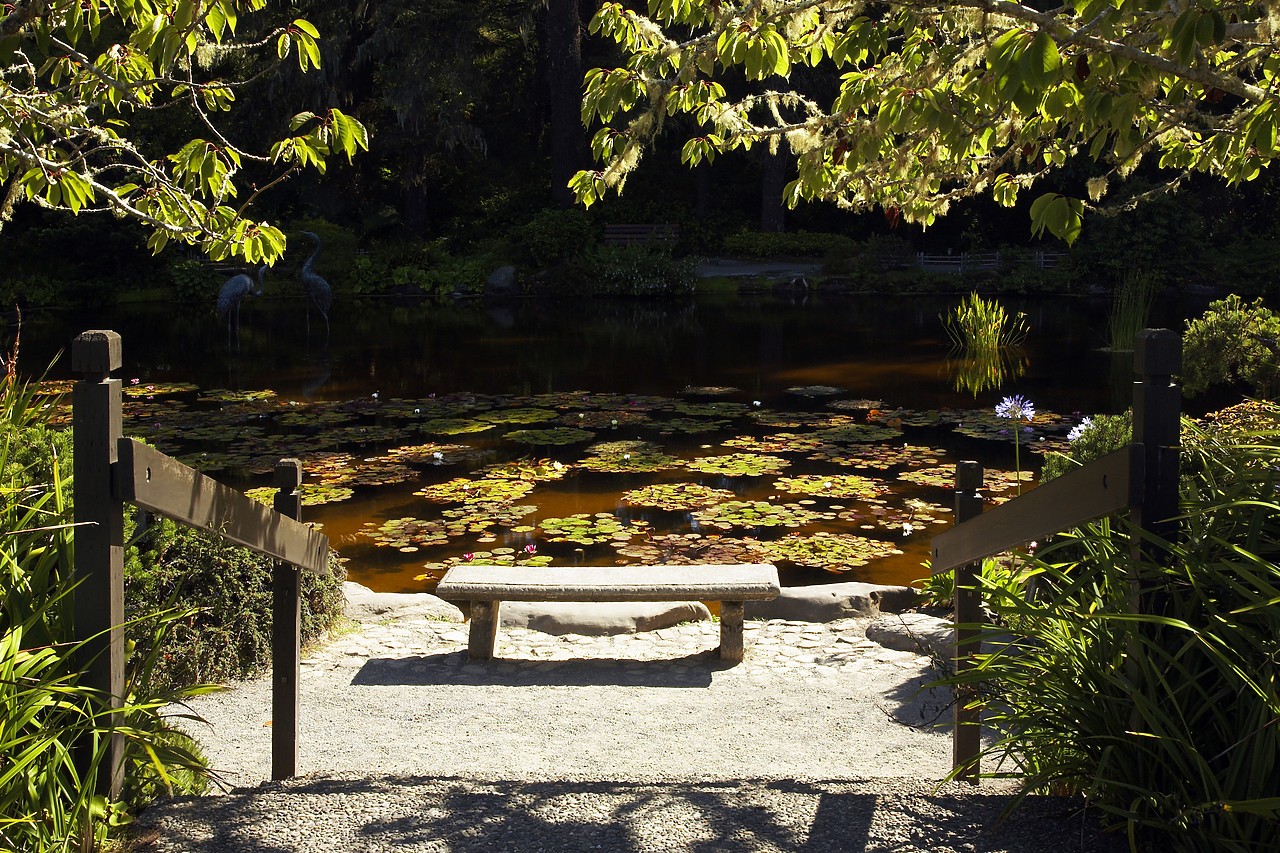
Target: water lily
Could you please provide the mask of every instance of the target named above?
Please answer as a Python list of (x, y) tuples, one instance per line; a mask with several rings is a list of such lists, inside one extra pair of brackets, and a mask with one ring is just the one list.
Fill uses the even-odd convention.
[(466, 553), (462, 555), (464, 560), (469, 562), (473, 560), (476, 554), (473, 553)]
[(527, 544), (523, 549), (525, 553), (531, 555), (536, 552), (536, 546), (533, 544)]

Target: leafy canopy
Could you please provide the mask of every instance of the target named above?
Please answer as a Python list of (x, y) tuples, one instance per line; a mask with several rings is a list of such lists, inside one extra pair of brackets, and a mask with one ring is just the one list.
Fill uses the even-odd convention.
[[(20, 200), (71, 212), (106, 211), (143, 222), (153, 230), (148, 244), (157, 252), (172, 239), (199, 246), (215, 260), (235, 255), (252, 262), (275, 260), (284, 250), (285, 237), (277, 227), (250, 219), (247, 211), (260, 193), (305, 166), (324, 171), (328, 157), (368, 148), (368, 135), (362, 123), (334, 108), (321, 115), (303, 112), (288, 121), (288, 133), (263, 153), (248, 152), (225, 137), (213, 118), (230, 110), (246, 80), (220, 78), (214, 70), (238, 68), (229, 58), (272, 49), (281, 61), (293, 56), (303, 71), (319, 65), (318, 31), (302, 18), (258, 34), (253, 42), (237, 41), (242, 16), (263, 10), (266, 0), (18, 0), (0, 9), (0, 188), (0, 228)], [(168, 109), (185, 110), (206, 133), (172, 152), (152, 150), (145, 133), (130, 126), (129, 117)], [(251, 163), (265, 177), (241, 200), (242, 168)]]
[(1062, 5), (991, 0), (870, 4), (845, 0), (648, 0), (648, 16), (607, 1), (591, 23), (592, 30), (617, 40), (628, 56), (624, 66), (587, 73), (582, 119), (605, 124), (594, 136), (592, 148), (603, 169), (578, 172), (570, 184), (587, 206), (621, 184), (671, 115), (696, 128), (683, 145), (682, 158), (690, 167), (727, 150), (765, 145), (773, 152), (790, 149), (799, 175), (786, 189), (786, 201), (828, 200), (848, 209), (882, 206), (890, 216), (928, 225), (957, 198), (988, 193), (1001, 205), (1014, 206), (1020, 192), (1080, 155), (1099, 164), (1078, 196), (1043, 194), (1031, 204), (1032, 229), (1074, 241), (1086, 206), (1103, 198), (1110, 178), (1126, 176), (1149, 154), (1171, 173), (1165, 189), (1198, 170), (1235, 182), (1251, 180), (1271, 160), (1276, 145), (1279, 6), (1270, 4), (1201, 0), (1072, 0)]

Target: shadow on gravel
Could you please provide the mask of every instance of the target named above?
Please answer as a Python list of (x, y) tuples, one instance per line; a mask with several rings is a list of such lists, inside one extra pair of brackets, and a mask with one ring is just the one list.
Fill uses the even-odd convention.
[(1100, 833), (1094, 819), (1079, 813), (1077, 800), (1032, 797), (1005, 822), (999, 817), (1008, 797), (957, 786), (933, 794), (930, 784), (908, 780), (822, 781), (765, 780), (623, 782), (566, 780), (516, 781), (392, 776), (349, 779), (302, 779), (265, 785), (232, 796), (168, 802), (145, 816), (159, 828), (164, 850), (264, 852), (280, 850), (424, 850), (466, 853), (517, 851), (524, 853), (643, 853), (654, 850), (711, 853), (715, 851), (795, 851), (799, 853), (864, 853), (868, 851), (979, 851), (1012, 853), (1121, 850), (1120, 839)]
[(683, 657), (644, 661), (606, 658), (554, 661), (540, 661), (520, 659), (497, 659), (484, 663), (467, 663), (464, 652), (395, 658), (369, 658), (352, 679), (352, 685), (417, 685), (471, 684), (511, 686), (589, 686), (610, 685), (677, 688), (702, 688), (710, 686), (713, 672), (731, 667), (712, 653), (703, 652)]

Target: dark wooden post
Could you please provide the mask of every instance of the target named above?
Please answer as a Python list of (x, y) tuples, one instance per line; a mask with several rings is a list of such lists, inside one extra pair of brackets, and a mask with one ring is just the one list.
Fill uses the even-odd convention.
[[(282, 561), (275, 561), (273, 568), (272, 729), (272, 780), (288, 779), (296, 774), (297, 754), (300, 663), (300, 572), (297, 567)], [(283, 459), (274, 467), (276, 491), (273, 509), (290, 518), (300, 521), (302, 466), (298, 459)]]
[[(107, 377), (122, 366), (121, 338), (115, 331), (89, 330), (73, 339), (71, 351), (71, 370), (82, 377), (72, 388), (73, 416), (74, 533), (75, 563), (71, 575), (78, 584), (74, 593), (74, 636), (82, 645), (77, 662), (83, 684), (103, 693), (110, 709), (121, 708), (124, 690), (123, 503), (112, 496), (112, 467), (118, 457), (117, 442), (122, 433), (120, 380)], [(115, 732), (109, 738), (106, 767), (99, 767), (97, 790), (113, 799), (119, 798), (123, 765), (123, 737)], [(76, 760), (81, 774), (89, 770), (93, 755), (93, 743), (78, 744)]]
[[(973, 658), (977, 651), (974, 640), (980, 631), (974, 627), (981, 619), (980, 562), (963, 564), (955, 569), (954, 588), (954, 620), (955, 624), (953, 658), (956, 675), (975, 666)], [(953, 708), (953, 768), (965, 768), (957, 778), (977, 785), (980, 768), (979, 753), (981, 744), (980, 707), (970, 702), (973, 691), (967, 684), (956, 687)], [(979, 492), (983, 479), (983, 468), (977, 461), (959, 461), (956, 468), (955, 493), (955, 520), (957, 525), (981, 515), (983, 509), (982, 498)]]
[[(1140, 378), (1134, 385), (1133, 424), (1133, 442), (1143, 445), (1144, 473), (1140, 505), (1134, 508), (1134, 520), (1142, 530), (1171, 541), (1176, 531), (1176, 523), (1170, 520), (1177, 514), (1179, 482), (1179, 439), (1181, 392), (1171, 377), (1181, 370), (1181, 342), (1178, 334), (1166, 329), (1147, 329), (1138, 333), (1135, 339), (1134, 371)], [(1135, 540), (1132, 553), (1136, 560), (1143, 554), (1149, 559), (1160, 557), (1148, 544)]]

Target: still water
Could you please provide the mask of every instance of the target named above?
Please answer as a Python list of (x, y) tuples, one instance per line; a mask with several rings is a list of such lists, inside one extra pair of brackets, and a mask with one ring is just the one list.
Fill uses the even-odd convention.
[[(1006, 472), (1014, 467), (1014, 445), (988, 414), (1003, 395), (1019, 393), (1058, 418), (1038, 425), (1026, 441), (1057, 440), (1083, 414), (1118, 411), (1128, 405), (1131, 357), (1103, 352), (1106, 303), (1077, 299), (1002, 300), (1008, 309), (1025, 311), (1031, 333), (1001, 386), (974, 394), (957, 388), (957, 367), (939, 317), (956, 299), (876, 296), (793, 300), (765, 296), (703, 297), (680, 303), (527, 300), (492, 306), (478, 300), (399, 306), (381, 302), (334, 306), (329, 334), (314, 313), (308, 331), (302, 298), (254, 299), (243, 304), (238, 338), (208, 310), (182, 312), (165, 304), (27, 316), (22, 332), (22, 370), (36, 373), (81, 330), (110, 327), (123, 336), (126, 430), (242, 489), (265, 485), (264, 460), (295, 454), (307, 463), (307, 482), (328, 484), (303, 517), (322, 524), (356, 580), (383, 591), (423, 591), (446, 566), (468, 558), (593, 564), (774, 559), (787, 585), (851, 579), (903, 584), (922, 576), (930, 533), (945, 529), (950, 498), (939, 472), (963, 457)], [(1173, 305), (1156, 320), (1181, 329), (1182, 309)], [(70, 377), (65, 356), (50, 371), (51, 378)], [(190, 383), (196, 389), (165, 394), (167, 383)], [(1022, 469), (1039, 466), (1023, 446)], [(655, 498), (654, 485), (676, 490)]]

